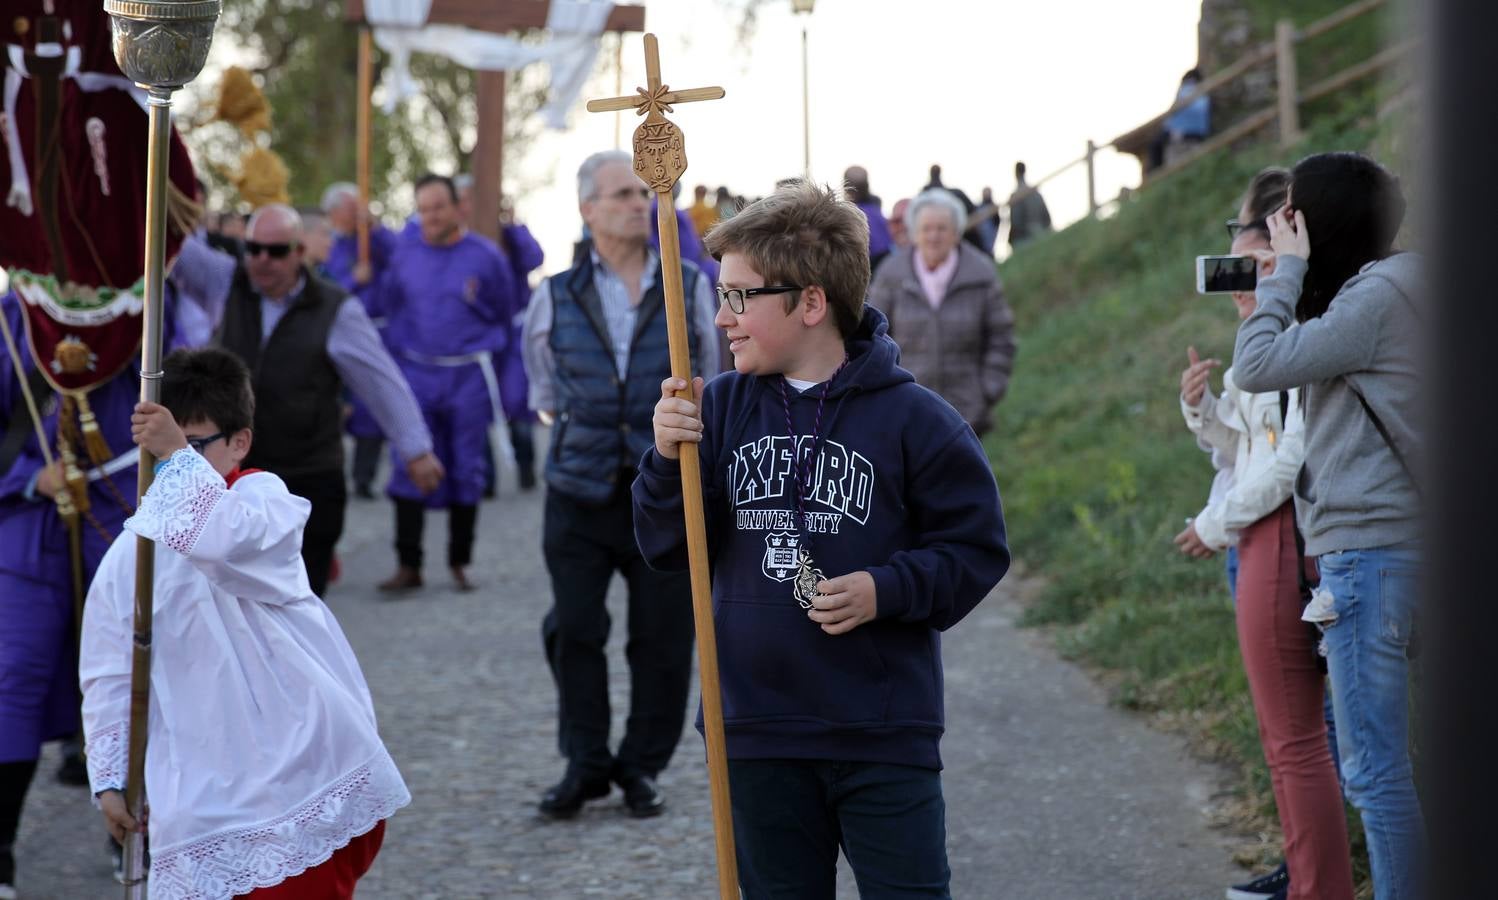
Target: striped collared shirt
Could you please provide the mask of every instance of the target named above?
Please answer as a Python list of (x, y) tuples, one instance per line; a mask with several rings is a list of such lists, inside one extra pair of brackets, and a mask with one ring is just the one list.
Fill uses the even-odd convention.
[[(523, 349), (525, 366), (529, 383), (529, 407), (534, 410), (555, 411), (554, 361), (549, 343), (553, 319), (550, 279), (545, 279), (537, 288), (527, 309)], [(627, 377), (631, 344), (639, 305), (630, 303), (630, 294), (624, 281), (593, 251), (591, 255), (592, 275), (601, 303), (617, 370), (621, 378)], [(709, 379), (720, 372), (720, 336), (713, 322), (717, 312), (717, 301), (707, 276), (699, 276), (694, 294), (686, 299), (688, 320), (698, 333), (699, 345), (696, 372)], [(652, 287), (659, 267), (659, 254), (652, 248), (647, 248), (648, 258), (641, 276), (639, 297)]]

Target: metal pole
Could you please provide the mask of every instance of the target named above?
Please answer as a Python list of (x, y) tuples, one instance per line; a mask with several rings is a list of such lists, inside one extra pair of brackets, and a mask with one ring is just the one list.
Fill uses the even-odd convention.
[(359, 28), (356, 112), (356, 172), (359, 202), (356, 223), (357, 261), (366, 268), (370, 263), (370, 225), (368, 218), (371, 190), (372, 92), (372, 29), (366, 25)]
[(802, 33), (803, 67), (803, 123), (804, 145), (804, 175), (809, 181), (811, 174), (809, 108), (809, 74), (808, 35), (807, 28), (803, 26)]
[[(148, 93), (149, 139), (146, 208), (145, 301), (144, 307), (140, 400), (158, 404), (160, 397), (166, 230), (166, 169), (169, 157), (171, 89), (151, 86)], [(132, 720), (129, 734), (126, 803), (131, 816), (138, 822), (145, 821), (146, 798), (144, 772), (148, 730), (154, 582), (154, 541), (138, 537), (134, 613), (134, 633), (131, 684), (132, 710), (146, 711), (139, 721)], [(135, 831), (127, 836), (124, 856), (127, 897), (133, 899), (146, 897), (144, 846), (144, 834)], [(155, 458), (142, 446), (138, 470), (138, 493), (144, 497), (154, 478)]]
[[(220, 0), (104, 0), (104, 10), (110, 15), (115, 59), (124, 75), (147, 90), (149, 124), (145, 232), (143, 336), (141, 355), (141, 401), (155, 403), (160, 399), (168, 173), (171, 129), (171, 94), (195, 78), (204, 66), (221, 6)], [(144, 822), (146, 805), (145, 765), (148, 735), (154, 575), (154, 542), (137, 537), (137, 545), (128, 755), (125, 795), (128, 812), (139, 823)], [(145, 835), (138, 831), (127, 834), (124, 857), (127, 900), (146, 900)], [(155, 458), (141, 447), (137, 490), (142, 497), (153, 482)]]

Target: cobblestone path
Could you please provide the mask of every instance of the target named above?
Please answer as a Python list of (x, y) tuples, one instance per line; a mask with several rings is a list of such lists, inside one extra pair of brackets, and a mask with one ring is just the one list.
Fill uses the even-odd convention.
[[(690, 727), (660, 782), (668, 807), (663, 817), (640, 821), (626, 816), (617, 791), (569, 823), (545, 822), (534, 809), (540, 793), (563, 772), (555, 741), (555, 695), (540, 647), (539, 622), (551, 599), (540, 552), (542, 491), (519, 494), (507, 478), (500, 496), (482, 508), (475, 594), (453, 593), (446, 578), (443, 516), (429, 516), (427, 589), (403, 600), (385, 599), (373, 587), (393, 570), (392, 510), (386, 501), (350, 501), (347, 532), (340, 549), (344, 575), (327, 597), (360, 659), (375, 699), (382, 733), (410, 786), (415, 802), (392, 819), (376, 866), (360, 884), (360, 900), (479, 898), (708, 898), (716, 896), (710, 806), (700, 737)], [(1076, 668), (1058, 659), (1043, 636), (1015, 629), (1020, 586), (1008, 582), (945, 638), (948, 731), (943, 743), (953, 893), (959, 898), (1196, 900), (1221, 896), (1222, 886), (1242, 874), (1229, 863), (1228, 838), (1209, 829), (1207, 810), (1218, 784), (1218, 772), (1191, 759), (1179, 741), (1108, 705), (1102, 691)], [(17, 852), (22, 900), (89, 900), (122, 896), (109, 875), (102, 824), (80, 788), (64, 788), (52, 779), (59, 753), (49, 746), (24, 815)], [(628, 698), (622, 646), (623, 592), (617, 581), (609, 602), (616, 626), (610, 649), (617, 735)], [(840, 898), (857, 896), (846, 869), (840, 879)]]

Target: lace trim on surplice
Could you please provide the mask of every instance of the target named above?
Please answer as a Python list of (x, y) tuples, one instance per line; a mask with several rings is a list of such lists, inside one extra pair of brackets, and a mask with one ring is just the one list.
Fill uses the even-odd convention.
[(138, 535), (158, 542), (185, 556), (190, 555), (210, 516), (226, 489), (225, 481), (205, 458), (190, 448), (184, 448), (173, 453), (160, 468), (136, 513), (125, 522), (125, 527)]

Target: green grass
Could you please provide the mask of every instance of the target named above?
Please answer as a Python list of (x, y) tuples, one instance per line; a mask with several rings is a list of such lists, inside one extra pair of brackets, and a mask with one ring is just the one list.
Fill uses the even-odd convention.
[(1183, 723), (1204, 751), (1241, 772), (1240, 794), (1272, 818), (1269, 784), (1238, 649), (1221, 560), (1194, 562), (1178, 553), (1170, 540), (1205, 501), (1212, 474), (1210, 462), (1186, 430), (1179, 411), (1178, 384), (1188, 345), (1228, 363), (1238, 319), (1228, 298), (1194, 294), (1194, 256), (1228, 250), (1224, 221), (1235, 215), (1240, 195), (1254, 173), (1267, 164), (1289, 165), (1306, 153), (1337, 149), (1366, 150), (1387, 163), (1391, 140), (1381, 136), (1367, 105), (1318, 122), (1301, 146), (1288, 151), (1266, 144), (1217, 155), (1145, 189), (1108, 220), (1082, 222), (1025, 248), (1000, 269), (1018, 320), (1019, 352), (1009, 395), (997, 410), (997, 426), (985, 441), (1002, 492), (1012, 549), (1045, 583), (1025, 617), (1026, 624), (1054, 626), (1062, 653), (1106, 674), (1117, 703)]

